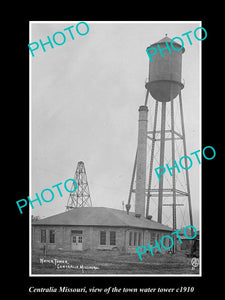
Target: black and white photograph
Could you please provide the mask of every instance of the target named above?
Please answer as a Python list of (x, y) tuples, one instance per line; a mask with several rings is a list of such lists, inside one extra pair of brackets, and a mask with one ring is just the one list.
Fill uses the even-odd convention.
[(207, 37), (207, 32), (200, 22), (74, 22), (30, 22), (30, 181), (31, 193), (29, 201), (30, 208), (30, 251), (31, 255), (30, 268), (31, 275), (51, 274), (60, 275), (130, 275), (142, 274), (149, 275), (201, 275), (201, 151), (205, 150), (205, 156), (213, 157), (213, 149), (201, 149), (201, 45)]

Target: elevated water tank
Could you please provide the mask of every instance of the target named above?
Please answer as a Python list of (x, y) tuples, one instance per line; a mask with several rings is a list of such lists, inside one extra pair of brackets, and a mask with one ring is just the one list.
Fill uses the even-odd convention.
[[(181, 81), (182, 59), (182, 55), (185, 50), (181, 45), (173, 41), (173, 47), (171, 45), (171, 39), (166, 36), (166, 37), (148, 47), (149, 53), (154, 52), (154, 49), (150, 49), (151, 47), (155, 47), (157, 50), (156, 54), (151, 57), (153, 59), (149, 63), (149, 79), (145, 86), (150, 92), (153, 98), (161, 102), (170, 101), (176, 97), (180, 91), (184, 86)], [(158, 44), (159, 46), (163, 54), (161, 54), (157, 46)], [(171, 51), (167, 49), (163, 50), (165, 47), (169, 46)], [(180, 50), (174, 50), (173, 48)]]

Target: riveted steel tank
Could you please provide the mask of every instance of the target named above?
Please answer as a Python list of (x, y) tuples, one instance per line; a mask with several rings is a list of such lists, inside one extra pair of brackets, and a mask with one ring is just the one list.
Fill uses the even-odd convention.
[[(171, 39), (166, 36), (166, 37), (156, 43), (153, 44), (148, 47), (147, 50), (152, 47), (155, 47), (157, 50), (156, 54), (152, 57), (152, 61), (149, 62), (149, 78), (145, 85), (154, 99), (162, 102), (166, 102), (170, 101), (176, 97), (180, 91), (184, 86), (181, 81), (182, 61), (182, 55), (185, 50), (181, 45), (173, 41), (173, 47), (171, 47)], [(157, 46), (158, 44), (163, 54), (161, 54)], [(170, 52), (168, 49), (162, 50), (169, 46), (170, 48)], [(172, 48), (179, 49), (181, 50), (175, 50)]]

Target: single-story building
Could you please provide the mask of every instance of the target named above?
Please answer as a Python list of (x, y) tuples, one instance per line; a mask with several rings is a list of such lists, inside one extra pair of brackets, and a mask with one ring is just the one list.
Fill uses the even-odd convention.
[[(170, 235), (173, 230), (169, 227), (145, 217), (137, 217), (131, 211), (128, 215), (126, 211), (103, 207), (80, 207), (36, 221), (32, 222), (32, 245), (33, 249), (61, 250), (68, 251), (79, 251), (91, 249), (104, 249), (111, 250), (116, 249), (125, 252), (134, 252), (136, 247), (148, 244), (155, 247), (155, 238), (160, 242), (161, 237), (165, 235)], [(170, 241), (165, 238), (164, 245), (169, 245)]]

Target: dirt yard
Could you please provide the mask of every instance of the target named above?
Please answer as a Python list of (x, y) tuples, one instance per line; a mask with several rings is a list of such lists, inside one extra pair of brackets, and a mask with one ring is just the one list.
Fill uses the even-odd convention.
[(97, 274), (165, 274), (199, 274), (199, 267), (192, 267), (191, 262), (191, 258), (187, 258), (184, 252), (180, 251), (175, 254), (162, 254), (158, 253), (153, 256), (149, 253), (142, 256), (143, 261), (140, 261), (136, 253), (132, 254), (120, 253), (116, 251), (104, 251), (99, 250), (99, 251), (68, 252), (50, 252), (45, 257), (42, 251), (38, 252), (36, 251), (32, 253), (32, 274)]

